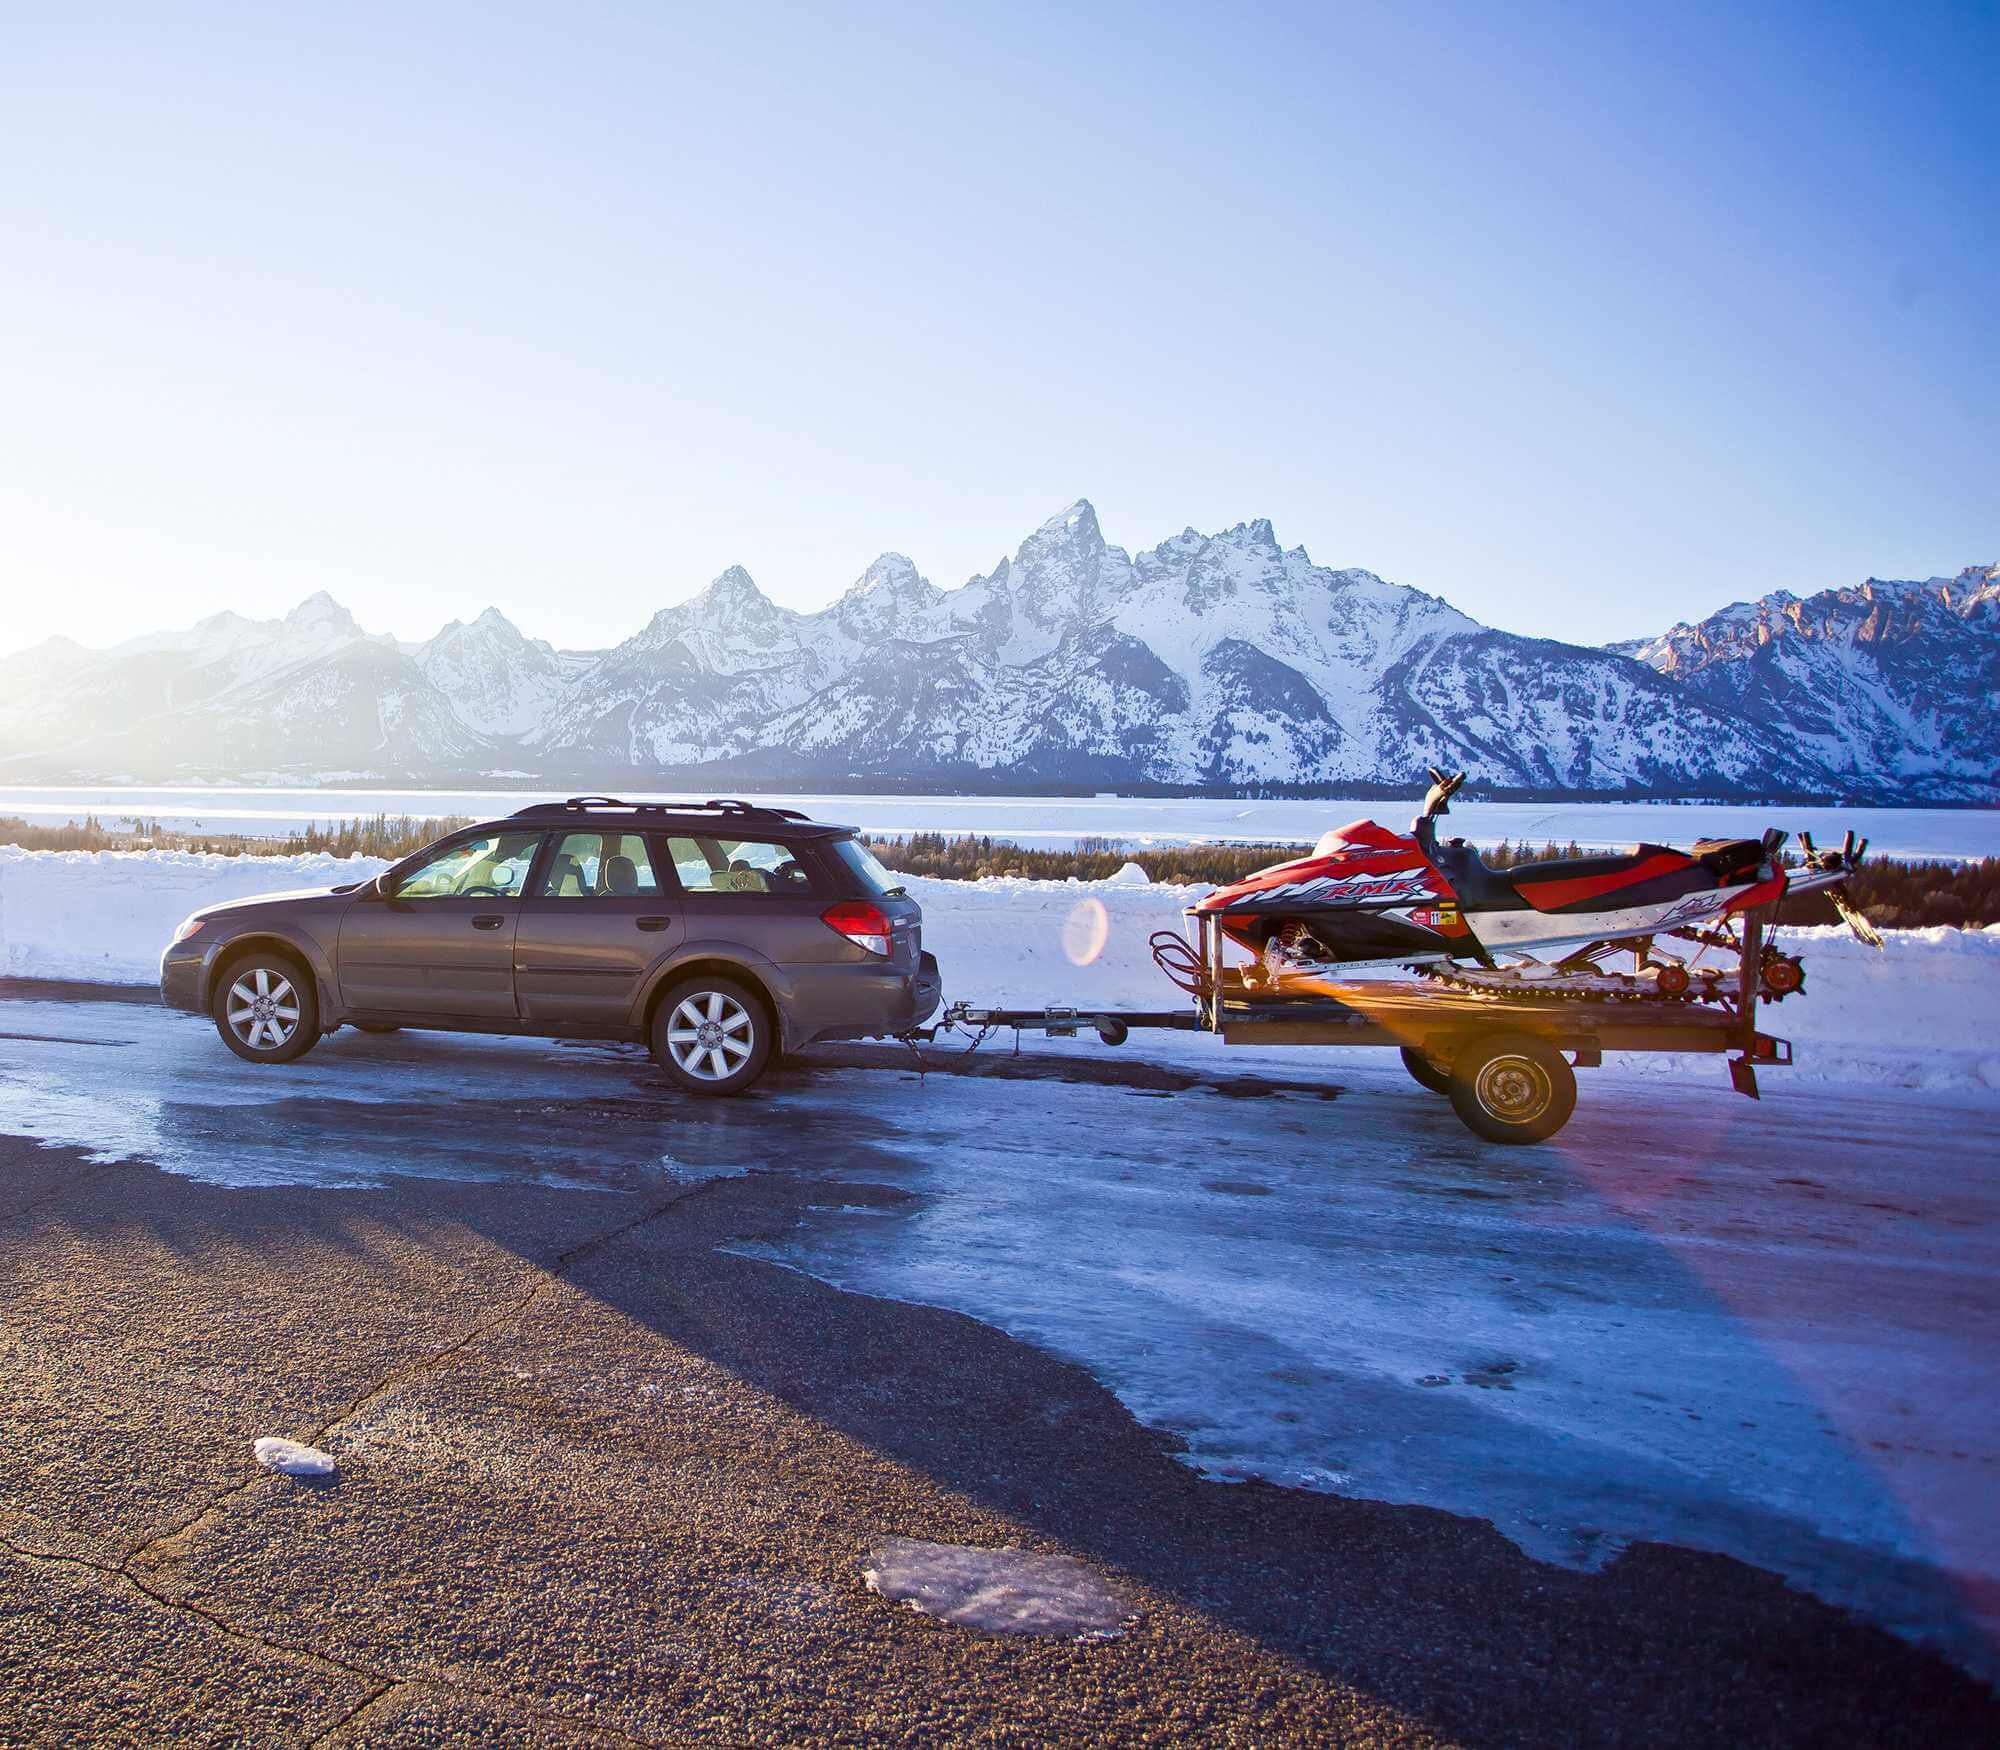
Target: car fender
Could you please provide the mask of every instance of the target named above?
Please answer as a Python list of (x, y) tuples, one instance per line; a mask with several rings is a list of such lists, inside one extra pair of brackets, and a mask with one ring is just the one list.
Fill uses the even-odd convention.
[(696, 938), (679, 943), (670, 956), (654, 967), (642, 984), (628, 1018), (631, 1026), (642, 1034), (655, 996), (682, 976), (687, 967), (701, 963), (723, 963), (740, 970), (744, 978), (761, 986), (770, 998), (777, 1017), (780, 1049), (790, 1049), (795, 991), (793, 982), (778, 964), (728, 938)]
[(246, 918), (240, 926), (210, 944), (203, 954), (199, 984), (200, 1001), (204, 1012), (213, 1007), (218, 969), (223, 961), (246, 945), (266, 945), (288, 951), (305, 962), (314, 976), (318, 1008), (324, 1025), (338, 1010), (338, 991), (331, 957), (325, 945), (312, 933), (294, 924), (279, 928), (268, 921)]

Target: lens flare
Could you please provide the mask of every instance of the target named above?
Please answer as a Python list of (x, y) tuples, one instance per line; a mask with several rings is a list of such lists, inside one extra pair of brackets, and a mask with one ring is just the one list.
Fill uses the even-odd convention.
[(1081, 967), (1093, 964), (1103, 952), (1108, 940), (1110, 921), (1106, 906), (1097, 898), (1085, 898), (1074, 907), (1064, 922), (1061, 936), (1065, 953), (1071, 964)]

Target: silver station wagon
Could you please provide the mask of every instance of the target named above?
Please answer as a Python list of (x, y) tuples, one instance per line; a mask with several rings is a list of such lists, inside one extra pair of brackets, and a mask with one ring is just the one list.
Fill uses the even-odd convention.
[(777, 1053), (816, 1041), (902, 1035), (928, 1021), (942, 998), (937, 961), (921, 947), (921, 908), (848, 827), (814, 823), (798, 812), (730, 800), (664, 805), (582, 796), (457, 831), (363, 884), (226, 901), (189, 916), (161, 957), (161, 995), (170, 1006), (211, 1016), (225, 1045), (250, 1062), (288, 1063), (343, 1024), (381, 1033), (407, 1027), (647, 1042), (666, 1073), (692, 1093), (733, 1094), (751, 1085)]

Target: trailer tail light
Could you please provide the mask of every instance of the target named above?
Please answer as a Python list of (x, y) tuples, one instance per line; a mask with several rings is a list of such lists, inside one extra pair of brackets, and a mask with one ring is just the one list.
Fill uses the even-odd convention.
[(877, 956), (887, 958), (891, 951), (891, 924), (885, 913), (877, 905), (862, 901), (845, 901), (829, 906), (822, 914), (822, 922), (856, 945)]

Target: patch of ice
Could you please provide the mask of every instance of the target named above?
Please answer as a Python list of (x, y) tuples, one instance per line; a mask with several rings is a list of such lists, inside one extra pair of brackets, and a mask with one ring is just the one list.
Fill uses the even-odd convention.
[(255, 1440), (253, 1449), (256, 1461), (264, 1467), (284, 1475), (302, 1477), (328, 1477), (337, 1474), (337, 1464), (332, 1456), (318, 1449), (287, 1439), (275, 1437), (263, 1437)]
[(1035, 1554), (1010, 1547), (995, 1549), (888, 1537), (871, 1550), (864, 1562), (864, 1580), (871, 1591), (923, 1613), (981, 1632), (1077, 1639), (1109, 1639), (1123, 1633), (1137, 1614), (1121, 1595), (1082, 1562), (1068, 1556)]

